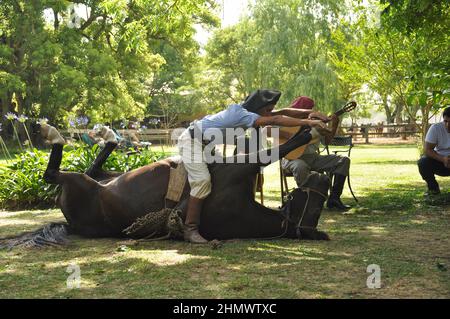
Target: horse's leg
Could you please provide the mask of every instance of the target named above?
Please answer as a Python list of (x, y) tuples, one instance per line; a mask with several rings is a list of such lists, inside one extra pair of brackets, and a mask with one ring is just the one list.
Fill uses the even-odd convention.
[(84, 174), (72, 172), (60, 172), (60, 166), (62, 158), (63, 145), (66, 143), (59, 133), (54, 127), (48, 125), (41, 126), (41, 134), (52, 144), (52, 148), (48, 165), (43, 177), (47, 183), (56, 184), (61, 185), (61, 190), (58, 196), (57, 202), (69, 225), (71, 230), (75, 233), (91, 237), (109, 236), (117, 233), (117, 231), (105, 216), (103, 208), (103, 203), (98, 194), (101, 187), (101, 184)]
[(92, 178), (97, 177), (103, 173), (102, 168), (102, 166), (106, 161), (109, 156), (117, 146), (117, 142), (107, 142), (104, 147), (100, 152), (90, 167), (85, 173), (87, 175)]
[(41, 133), (44, 138), (48, 140), (52, 144), (52, 148), (47, 168), (44, 174), (44, 179), (47, 183), (54, 184), (58, 184), (60, 183), (59, 179), (60, 173), (59, 171), (62, 158), (63, 147), (65, 143), (65, 140), (55, 128), (44, 123), (41, 127)]

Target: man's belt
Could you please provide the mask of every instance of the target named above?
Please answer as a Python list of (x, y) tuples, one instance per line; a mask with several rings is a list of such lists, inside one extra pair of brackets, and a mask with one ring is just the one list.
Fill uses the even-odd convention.
[(202, 133), (199, 134), (199, 136), (195, 136), (195, 127), (192, 126), (188, 128), (189, 132), (190, 135), (192, 139), (197, 138), (202, 144), (206, 145), (210, 143), (212, 141), (208, 140), (205, 140)]

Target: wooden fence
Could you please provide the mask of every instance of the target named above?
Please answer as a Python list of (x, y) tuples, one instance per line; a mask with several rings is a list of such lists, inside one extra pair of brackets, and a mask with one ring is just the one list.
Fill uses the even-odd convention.
[[(140, 141), (146, 142), (150, 142), (154, 144), (158, 144), (173, 145), (175, 141), (172, 140), (172, 135), (173, 129), (152, 129), (136, 130), (128, 129), (124, 130), (120, 129), (116, 130), (120, 135), (121, 137), (128, 138), (134, 134), (138, 137)], [(83, 133), (87, 134), (93, 130), (87, 129), (69, 129), (62, 132), (63, 136), (68, 137), (72, 139), (78, 139)]]
[(398, 138), (400, 137), (405, 140), (409, 137), (417, 137), (420, 133), (417, 127), (414, 123), (406, 123), (402, 124), (367, 124), (351, 126), (340, 127), (339, 134), (346, 135), (351, 135), (355, 138), (361, 138), (365, 139), (365, 143), (369, 143), (369, 139), (372, 138), (382, 137), (387, 138)]

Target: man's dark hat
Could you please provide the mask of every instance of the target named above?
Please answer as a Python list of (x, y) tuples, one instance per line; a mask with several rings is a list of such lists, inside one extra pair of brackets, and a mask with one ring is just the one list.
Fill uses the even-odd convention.
[(261, 89), (253, 92), (248, 96), (246, 98), (242, 106), (246, 109), (251, 112), (256, 113), (262, 108), (269, 105), (275, 105), (278, 101), (281, 95), (281, 92), (274, 90)]

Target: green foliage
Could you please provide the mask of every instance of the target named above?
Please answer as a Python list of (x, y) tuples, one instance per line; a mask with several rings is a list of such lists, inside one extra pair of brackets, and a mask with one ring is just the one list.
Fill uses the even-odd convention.
[(298, 95), (308, 95), (314, 98), (319, 109), (325, 111), (330, 111), (339, 107), (344, 99), (338, 95), (338, 79), (331, 64), (327, 53), (330, 48), (330, 33), (337, 20), (338, 15), (346, 9), (341, 1), (269, 0), (262, 0), (256, 2), (251, 11), (251, 17), (243, 20), (238, 24), (216, 32), (206, 48), (207, 54), (207, 62), (216, 79), (221, 83), (222, 89), (218, 91), (218, 98), (222, 100), (224, 104), (231, 101), (240, 102), (250, 91), (260, 88), (273, 88), (281, 90), (283, 94), (279, 104), (285, 106)]
[(52, 203), (57, 192), (57, 187), (46, 183), (43, 179), (43, 172), (45, 171), (48, 161), (48, 155), (44, 152), (35, 149), (33, 152), (28, 151), (17, 155), (15, 161), (10, 165), (0, 171), (0, 207), (26, 207), (46, 205)]
[[(150, 149), (144, 149), (139, 153), (133, 153), (131, 148), (130, 153), (122, 151), (114, 151), (108, 158), (106, 162), (103, 166), (103, 169), (111, 171), (122, 172), (128, 171), (150, 164), (166, 157), (165, 152), (155, 152)], [(85, 146), (64, 152), (64, 156), (62, 162), (63, 169), (70, 171), (83, 172), (88, 169), (95, 159), (100, 151), (99, 147), (96, 143), (93, 147)]]
[(36, 117), (47, 117), (52, 122), (62, 122), (70, 115), (83, 113), (91, 117), (92, 122), (114, 121), (127, 117), (143, 118), (152, 97), (151, 91), (164, 88), (164, 82), (154, 82), (162, 66), (173, 62), (161, 46), (171, 47), (178, 56), (179, 65), (192, 58), (193, 54), (198, 54), (198, 46), (193, 39), (195, 24), (213, 25), (218, 23), (214, 12), (215, 2), (211, 0), (161, 1), (142, 0), (138, 1), (94, 0), (75, 1), (59, 0), (20, 1), (4, 0), (0, 8), (0, 85), (0, 100), (0, 112), (12, 111), (11, 101), (15, 99), (19, 105), (17, 111)]
[[(17, 208), (43, 206), (49, 206), (54, 204), (54, 199), (58, 191), (58, 186), (48, 184), (43, 180), (43, 175), (48, 163), (48, 153), (35, 149), (33, 151), (29, 151), (18, 154), (12, 164), (6, 167), (0, 167), (0, 207)], [(126, 152), (113, 152), (103, 167), (106, 170), (120, 172), (124, 172), (138, 168), (152, 163), (166, 157), (166, 154), (162, 152), (155, 152), (149, 149), (145, 149), (140, 153), (136, 153), (128, 155)], [(65, 150), (62, 162), (62, 169), (75, 172), (83, 172), (88, 169), (100, 151), (97, 144), (92, 147), (81, 147), (71, 150)]]
[[(365, 93), (366, 97), (374, 93), (379, 97), (372, 98), (372, 102), (385, 112), (388, 123), (409, 121), (416, 122), (424, 137), (427, 130), (429, 118), (441, 108), (449, 104), (450, 71), (449, 21), (450, 3), (422, 0), (383, 1), (369, 1), (379, 11), (371, 12), (366, 5), (354, 6), (352, 19), (343, 20), (337, 29), (333, 32), (332, 37), (336, 49), (331, 56), (342, 86), (350, 90), (366, 85), (371, 92)], [(373, 22), (378, 18), (378, 23)]]

